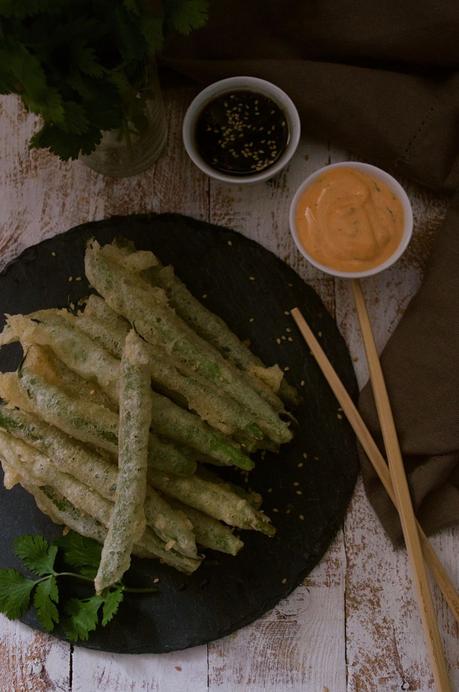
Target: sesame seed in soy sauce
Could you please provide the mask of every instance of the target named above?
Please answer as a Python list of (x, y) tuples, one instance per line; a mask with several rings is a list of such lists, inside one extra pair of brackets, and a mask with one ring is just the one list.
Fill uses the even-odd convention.
[(271, 98), (249, 90), (239, 90), (222, 94), (211, 101), (204, 107), (198, 118), (195, 131), (196, 143), (201, 155), (208, 165), (223, 173), (242, 176), (257, 173), (266, 169), (275, 163), (286, 149), (289, 138), (289, 133), (287, 120), (282, 110)]

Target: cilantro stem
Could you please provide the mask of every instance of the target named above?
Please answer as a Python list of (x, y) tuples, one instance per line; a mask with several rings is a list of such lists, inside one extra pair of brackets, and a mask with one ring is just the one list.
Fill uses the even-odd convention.
[[(36, 582), (38, 583), (47, 579), (51, 576), (60, 577), (65, 576), (72, 577), (89, 582), (94, 582), (93, 578), (87, 576), (72, 572), (56, 572), (46, 576)], [(157, 587), (147, 587), (143, 588), (139, 587), (128, 587), (123, 585), (123, 591), (131, 593), (152, 593), (157, 591)]]
[(82, 575), (77, 573), (69, 572), (59, 572), (55, 573), (56, 578), (57, 577), (62, 576), (67, 576), (76, 578), (87, 581), (92, 582), (94, 581), (93, 578)]

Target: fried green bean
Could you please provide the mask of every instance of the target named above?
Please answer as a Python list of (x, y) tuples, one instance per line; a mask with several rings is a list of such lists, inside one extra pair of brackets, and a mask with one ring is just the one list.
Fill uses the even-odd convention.
[(151, 484), (169, 497), (173, 497), (185, 504), (229, 525), (244, 529), (253, 529), (270, 536), (275, 535), (275, 529), (270, 522), (269, 518), (262, 512), (255, 509), (245, 498), (241, 497), (223, 485), (214, 483), (203, 478), (196, 474), (189, 478), (177, 478), (149, 469), (149, 479)]
[(117, 406), (113, 401), (101, 388), (97, 383), (84, 379), (64, 364), (62, 360), (56, 356), (50, 347), (33, 344), (26, 349), (24, 362), (27, 368), (41, 375), (44, 379), (50, 383), (60, 387), (70, 396), (74, 398), (82, 398), (104, 406), (113, 410), (117, 410)]
[[(238, 435), (255, 444), (263, 435), (250, 414), (238, 401), (220, 391), (207, 380), (188, 370), (185, 374), (179, 370), (176, 364), (165, 351), (148, 344), (152, 382), (177, 400), (182, 401), (203, 420), (216, 429), (227, 435)], [(129, 328), (129, 323), (118, 315), (101, 299), (95, 296), (90, 296), (86, 309), (77, 316), (77, 326), (114, 355), (120, 357), (123, 341)]]
[[(85, 334), (68, 320), (76, 320), (73, 316), (64, 317), (51, 311), (36, 313), (37, 318), (43, 320), (37, 324), (34, 319), (17, 316), (10, 318), (10, 329), (14, 329), (19, 338), (25, 341), (24, 348), (36, 338), (42, 343), (46, 341), (51, 348), (58, 344), (57, 351), (69, 368), (77, 367), (79, 376), (89, 378), (96, 377), (100, 385), (113, 401), (117, 401), (118, 395), (119, 361), (111, 356), (106, 349)], [(155, 393), (154, 415), (152, 422), (156, 432), (182, 445), (189, 446), (199, 452), (227, 465), (234, 465), (247, 470), (253, 469), (253, 463), (237, 444), (228, 439), (224, 434), (211, 428), (197, 416), (181, 408), (167, 398)], [(148, 356), (149, 369), (153, 368), (162, 372), (164, 383), (168, 381), (168, 372), (162, 369), (155, 357), (154, 350), (150, 345), (145, 344), (146, 355)], [(43, 353), (42, 364), (54, 375), (52, 365), (47, 364)], [(61, 388), (66, 386), (54, 377), (54, 384)], [(91, 357), (83, 358), (81, 349), (91, 353)], [(80, 385), (83, 392), (88, 383), (83, 378)], [(94, 440), (87, 437), (85, 441), (98, 445)], [(79, 388), (72, 382), (72, 392)], [(103, 449), (108, 448), (103, 444), (99, 444)], [(78, 377), (74, 373), (73, 381)], [(26, 366), (30, 367), (26, 358)], [(75, 358), (74, 353), (80, 354)]]
[[(0, 457), (3, 465), (16, 474), (20, 483), (27, 485), (51, 486), (54, 491), (63, 496), (78, 512), (82, 512), (98, 522), (106, 529), (110, 520), (113, 504), (102, 497), (91, 488), (80, 481), (68, 475), (55, 470), (51, 471), (44, 460), (44, 456), (20, 440), (14, 438), (0, 431)], [(164, 544), (151, 529), (147, 528), (134, 547), (134, 554), (144, 557), (155, 557), (160, 559), (166, 564), (188, 574), (196, 570), (200, 564), (200, 560), (182, 555), (174, 550), (173, 541)]]
[[(0, 396), (12, 405), (35, 415), (80, 441), (94, 445), (116, 455), (118, 451), (118, 418), (115, 413), (95, 403), (69, 397), (62, 389), (48, 383), (38, 375), (23, 368), (19, 374), (13, 373), (0, 373)], [(150, 432), (149, 445), (149, 462), (151, 466), (178, 475), (186, 475), (194, 473), (197, 463), (172, 445), (164, 441)]]
[[(258, 378), (261, 382), (258, 386), (259, 393), (265, 396), (275, 407), (279, 405), (276, 399), (269, 396), (266, 387), (279, 394), (285, 402), (297, 406), (300, 402), (300, 398), (295, 388), (290, 385), (277, 365), (268, 367), (241, 341), (221, 318), (204, 306), (175, 274), (173, 266), (163, 266), (155, 255), (151, 253), (150, 263), (145, 255), (149, 253), (142, 253), (142, 257), (136, 258), (137, 252), (130, 248), (124, 248), (111, 244), (105, 252), (129, 270), (141, 272), (143, 277), (153, 285), (162, 287), (166, 292), (170, 303), (181, 317), (203, 338), (217, 348), (223, 356), (253, 377)], [(257, 387), (257, 381), (251, 381)]]
[(197, 510), (185, 505), (175, 500), (173, 503), (174, 508), (183, 512), (191, 521), (196, 538), (197, 543), (203, 547), (208, 548), (234, 556), (243, 548), (244, 544), (240, 538), (233, 533), (231, 529), (217, 520)]
[[(115, 465), (107, 461), (58, 429), (45, 423), (35, 416), (18, 409), (12, 409), (0, 403), (0, 428), (25, 442), (46, 456), (54, 467), (76, 478), (82, 478), (90, 480), (91, 487), (104, 498), (110, 501), (114, 501), (117, 482), (117, 469)], [(196, 557), (196, 544), (189, 522), (181, 513), (174, 510), (153, 488), (148, 487), (144, 508), (147, 523), (163, 542), (175, 541), (177, 551), (190, 557)]]
[(224, 359), (218, 351), (194, 333), (192, 329), (169, 307), (165, 293), (162, 289), (154, 288), (134, 274), (104, 256), (97, 243), (93, 241), (88, 245), (85, 257), (86, 274), (92, 284), (106, 300), (112, 309), (126, 317), (146, 340), (154, 345), (158, 344), (163, 348), (167, 348), (174, 356), (221, 388), (245, 406), (255, 416), (257, 424), (269, 438), (278, 443), (289, 442), (292, 436), (288, 426), (259, 394), (248, 385), (237, 368)]
[(197, 416), (181, 408), (165, 397), (157, 393), (153, 393), (153, 399), (154, 403), (152, 421), (153, 429), (165, 437), (176, 440), (182, 445), (187, 446), (226, 465), (233, 465), (245, 470), (251, 470), (254, 466), (253, 461), (233, 442), (219, 432), (212, 429)]
[(199, 472), (200, 477), (213, 483), (221, 485), (225, 487), (230, 491), (241, 497), (251, 504), (256, 509), (260, 509), (262, 505), (262, 497), (260, 493), (240, 486), (220, 477), (208, 469), (200, 465)]
[(95, 582), (96, 593), (100, 593), (120, 580), (123, 575), (130, 567), (132, 549), (135, 543), (144, 533), (146, 526), (144, 507), (147, 488), (148, 448), (152, 411), (152, 394), (150, 384), (149, 359), (143, 342), (132, 329), (126, 338), (122, 356), (119, 388), (120, 402), (118, 442), (118, 477), (114, 504)]
[(87, 380), (96, 382), (116, 402), (119, 376), (119, 360), (115, 358), (106, 350), (95, 346), (93, 340), (76, 327), (76, 318), (66, 311), (44, 310), (34, 313), (30, 316), (17, 315), (9, 316), (6, 334), (11, 340), (11, 333), (15, 334), (25, 348), (32, 343), (50, 347), (62, 362), (69, 368)]

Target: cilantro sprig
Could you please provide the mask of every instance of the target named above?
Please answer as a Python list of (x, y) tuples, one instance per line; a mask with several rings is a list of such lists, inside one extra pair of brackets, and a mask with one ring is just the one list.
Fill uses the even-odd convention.
[[(92, 594), (83, 598), (71, 597), (60, 603), (59, 583), (64, 578), (72, 578), (92, 584), (100, 561), (101, 547), (98, 543), (73, 532), (68, 533), (50, 544), (42, 535), (26, 535), (17, 539), (14, 546), (15, 553), (20, 558), (26, 569), (37, 578), (32, 578), (24, 575), (16, 569), (0, 569), (0, 611), (10, 619), (20, 619), (33, 604), (38, 620), (45, 631), (52, 632), (60, 622), (69, 641), (87, 640), (90, 634), (99, 625), (106, 626), (117, 613), (125, 594), (129, 592), (140, 593), (155, 592), (156, 588), (136, 588), (128, 587), (121, 582), (99, 595), (95, 593), (92, 585)], [(58, 561), (75, 571), (56, 571), (56, 565)]]
[(145, 0), (80, 0), (73, 2), (64, 0), (0, 0), (0, 93), (14, 93), (19, 95), (28, 110), (41, 116), (42, 126), (31, 138), (31, 147), (48, 148), (64, 160), (77, 158), (80, 153), (89, 154), (101, 140), (103, 131), (118, 128), (122, 131), (139, 130), (145, 122), (145, 66), (161, 49), (167, 36), (174, 32), (185, 34), (204, 25), (207, 20), (208, 0), (162, 0), (156, 3)]

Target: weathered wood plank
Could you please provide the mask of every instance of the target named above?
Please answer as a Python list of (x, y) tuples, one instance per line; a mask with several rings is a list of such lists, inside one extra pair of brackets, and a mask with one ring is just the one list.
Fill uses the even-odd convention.
[(76, 647), (73, 655), (73, 677), (72, 692), (148, 692), (207, 692), (207, 650), (205, 645), (188, 650), (160, 655), (122, 655), (95, 652)]
[(322, 561), (312, 572), (301, 586), (258, 621), (223, 639), (209, 645), (209, 692), (216, 690), (220, 692), (278, 692), (286, 690), (320, 692), (325, 688), (338, 692), (345, 690), (346, 672), (344, 653), (344, 593), (345, 559), (342, 535), (339, 534)]
[(8, 621), (4, 616), (0, 616), (0, 689), (5, 692), (43, 692), (60, 691), (65, 692), (69, 691), (70, 669), (69, 645), (50, 636), (35, 632), (21, 623)]

